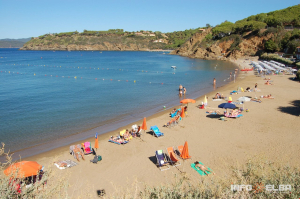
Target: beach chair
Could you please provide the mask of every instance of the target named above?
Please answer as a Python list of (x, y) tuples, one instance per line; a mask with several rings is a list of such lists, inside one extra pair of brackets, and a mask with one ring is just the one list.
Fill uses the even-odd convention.
[(150, 129), (153, 133), (153, 136), (156, 136), (158, 138), (162, 136), (163, 136), (165, 135), (161, 132), (160, 131), (157, 126), (151, 126)]
[(172, 147), (168, 147), (167, 150), (167, 156), (168, 160), (172, 165), (173, 166), (180, 166), (181, 164), (179, 160), (176, 156), (174, 152), (174, 148)]
[[(176, 118), (172, 118), (169, 122), (164, 125), (164, 127), (170, 127), (174, 126), (176, 122)], [(177, 117), (177, 116), (176, 115), (176, 117)]]
[(91, 143), (89, 142), (84, 142), (86, 143), (82, 143), (82, 147), (84, 151), (85, 156), (86, 155), (94, 153), (94, 149), (92, 148), (91, 147)]
[[(170, 169), (169, 164), (168, 166), (169, 162), (168, 163), (167, 159), (163, 151), (164, 150), (157, 150), (155, 153), (155, 154), (157, 161), (156, 165), (157, 165), (161, 172), (162, 171)], [(162, 168), (165, 167), (167, 168)]]

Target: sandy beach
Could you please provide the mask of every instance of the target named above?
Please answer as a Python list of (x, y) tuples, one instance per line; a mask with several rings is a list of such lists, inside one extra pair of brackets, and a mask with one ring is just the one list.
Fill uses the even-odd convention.
[[(214, 170), (218, 178), (226, 175), (230, 170), (229, 166), (236, 162), (243, 163), (250, 157), (261, 155), (271, 160), (287, 160), (292, 165), (299, 164), (300, 139), (298, 135), (300, 114), (299, 101), (300, 95), (298, 82), (292, 80), (293, 75), (270, 75), (272, 85), (266, 85), (263, 77), (257, 76), (252, 72), (240, 72), (236, 80), (207, 94), (208, 102), (206, 109), (199, 109), (198, 105), (204, 100), (204, 96), (199, 97), (194, 104), (188, 104), (188, 116), (183, 118), (177, 126), (170, 128), (162, 127), (171, 119), (169, 115), (171, 109), (147, 118), (148, 132), (151, 126), (157, 125), (164, 136), (159, 139), (146, 132), (142, 134), (142, 139), (135, 138), (125, 145), (119, 145), (108, 142), (110, 136), (117, 135), (119, 130), (132, 127), (132, 123), (113, 132), (99, 136), (99, 147), (96, 153), (104, 159), (96, 164), (89, 163), (93, 155), (85, 156), (85, 161), (81, 160), (78, 165), (69, 169), (59, 170), (53, 165), (54, 161), (70, 159), (76, 161), (69, 153), (69, 146), (63, 147), (38, 155), (26, 158), (26, 160), (34, 160), (50, 169), (55, 170), (57, 177), (65, 177), (71, 185), (68, 191), (70, 198), (76, 198), (87, 191), (96, 198), (96, 190), (105, 189), (108, 196), (129, 189), (135, 189), (132, 184), (136, 183), (141, 188), (146, 184), (152, 186), (174, 182), (176, 175), (186, 174), (191, 180), (196, 182), (203, 178), (192, 169), (190, 164), (198, 160)], [(243, 96), (258, 97), (271, 94), (275, 99), (261, 99), (261, 103), (249, 101), (244, 104), (244, 109), (248, 109), (249, 113), (244, 110), (242, 118), (229, 118), (225, 121), (219, 120), (220, 116), (206, 114), (206, 111), (222, 110), (217, 106), (227, 101), (213, 101), (212, 98), (218, 92), (227, 97), (231, 96), (234, 101)], [(155, 151), (161, 149), (166, 150), (167, 147), (183, 145), (187, 140), (189, 149), (192, 160), (181, 161), (181, 166), (171, 168), (165, 171), (160, 171), (156, 165)], [(230, 95), (230, 92), (240, 87), (245, 89), (248, 87), (253, 88), (256, 82), (261, 92), (246, 92)], [(250, 60), (241, 59), (232, 62), (242, 67), (250, 68)], [(88, 140), (94, 145), (94, 137)], [(141, 125), (142, 120), (134, 124)], [(243, 105), (236, 105), (242, 108)]]

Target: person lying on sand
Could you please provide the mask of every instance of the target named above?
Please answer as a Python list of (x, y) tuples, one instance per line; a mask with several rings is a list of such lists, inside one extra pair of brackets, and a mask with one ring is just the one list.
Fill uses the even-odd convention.
[(263, 96), (260, 97), (263, 98), (274, 99), (274, 98), (270, 93), (269, 95)]
[(109, 138), (113, 141), (118, 142), (120, 143), (125, 141), (124, 140), (118, 136), (111, 136), (111, 138)]
[(273, 84), (269, 82), (269, 80), (267, 80), (267, 82), (264, 84), (269, 85), (273, 85)]
[(264, 78), (264, 80), (271, 80), (271, 78)]
[(259, 99), (251, 99), (250, 101), (258, 102), (260, 103), (263, 102)]
[[(201, 170), (202, 171), (208, 176), (209, 173), (206, 172), (211, 172), (211, 171), (207, 169), (204, 165), (200, 164), (197, 160), (195, 163), (195, 167), (197, 170)], [(212, 174), (215, 175), (214, 171)]]
[(217, 110), (213, 111), (206, 111), (206, 113), (213, 114), (217, 114), (222, 115), (223, 113), (221, 111)]
[(213, 98), (214, 99), (223, 99), (223, 97), (224, 99), (223, 94), (220, 94), (219, 92), (217, 93), (216, 94)]

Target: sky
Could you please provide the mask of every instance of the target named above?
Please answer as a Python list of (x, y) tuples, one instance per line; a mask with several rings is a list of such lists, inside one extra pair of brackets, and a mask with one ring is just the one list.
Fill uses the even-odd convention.
[(299, 4), (294, 0), (253, 0), (249, 1), (241, 0), (162, 0), (104, 0), (11, 0), (0, 0), (0, 39), (10, 38), (13, 39), (35, 37), (49, 33), (55, 33), (76, 31), (83, 32), (83, 30), (95, 30), (124, 29), (124, 31), (133, 31), (146, 30), (168, 32), (179, 31), (193, 28), (204, 27), (208, 24), (215, 26), (227, 20), (233, 22), (240, 20), (249, 16), (286, 8)]

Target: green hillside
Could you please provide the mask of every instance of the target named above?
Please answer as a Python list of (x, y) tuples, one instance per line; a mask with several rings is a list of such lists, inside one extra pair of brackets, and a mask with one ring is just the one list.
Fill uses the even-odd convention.
[(22, 39), (0, 39), (0, 48), (8, 48), (12, 47), (13, 48), (17, 48), (21, 47), (27, 42), (31, 39), (29, 38), (24, 38)]

